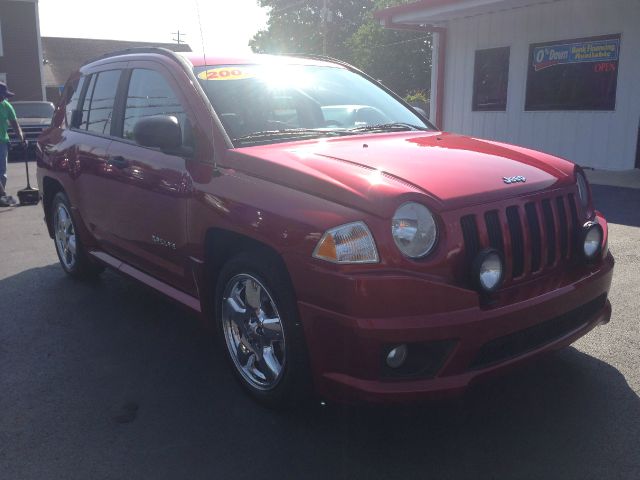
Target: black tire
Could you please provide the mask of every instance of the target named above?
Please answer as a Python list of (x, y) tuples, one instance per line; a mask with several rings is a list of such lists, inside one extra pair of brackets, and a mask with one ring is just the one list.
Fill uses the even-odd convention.
[[(72, 277), (81, 280), (91, 280), (97, 278), (104, 269), (104, 268), (91, 259), (87, 253), (83, 245), (71, 213), (71, 205), (68, 198), (64, 192), (58, 192), (54, 197), (51, 204), (50, 215), (54, 233), (54, 246), (59, 259), (60, 264), (65, 272)], [(59, 219), (58, 217), (62, 207), (69, 215), (68, 220), (70, 224), (75, 242), (73, 261), (70, 263), (68, 254), (65, 254), (63, 248), (60, 243), (57, 230)], [(66, 232), (70, 232), (67, 227)]]
[[(221, 269), (216, 286), (215, 299), (215, 310), (217, 331), (220, 345), (236, 379), (249, 394), (260, 403), (270, 408), (289, 408), (302, 405), (312, 397), (312, 383), (307, 351), (293, 290), (288, 274), (280, 260), (269, 251), (252, 251), (242, 253), (230, 259)], [(233, 359), (234, 353), (228, 343), (224, 328), (223, 305), (227, 300), (224, 292), (240, 277), (246, 275), (251, 276), (264, 286), (269, 298), (275, 303), (284, 335), (284, 362), (276, 384), (268, 389), (258, 388), (245, 378)]]

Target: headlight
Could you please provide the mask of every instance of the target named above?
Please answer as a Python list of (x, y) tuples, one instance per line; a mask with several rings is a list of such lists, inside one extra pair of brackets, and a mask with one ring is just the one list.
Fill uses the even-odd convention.
[(313, 257), (335, 263), (378, 263), (378, 255), (375, 243), (372, 235), (367, 226), (362, 222), (355, 222), (333, 228), (326, 231), (318, 243), (313, 253)]
[(392, 236), (399, 250), (406, 256), (412, 258), (418, 258), (423, 257), (432, 251), (437, 241), (437, 229), (435, 220), (429, 209), (422, 205), (414, 202), (409, 202), (400, 206), (395, 213), (392, 220)]
[(587, 208), (589, 200), (588, 187), (587, 181), (583, 173), (579, 172), (576, 175), (576, 179), (578, 190), (578, 194), (582, 207)]
[(601, 251), (603, 239), (604, 236), (602, 227), (598, 223), (592, 222), (587, 222), (583, 227), (582, 240), (584, 258), (588, 261), (594, 260)]

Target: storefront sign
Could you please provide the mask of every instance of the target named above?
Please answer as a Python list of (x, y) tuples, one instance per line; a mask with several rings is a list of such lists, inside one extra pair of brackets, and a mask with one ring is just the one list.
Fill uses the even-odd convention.
[(575, 39), (534, 44), (530, 46), (529, 67), (528, 71), (525, 110), (585, 110), (608, 111), (615, 109), (619, 60), (620, 60), (621, 34)]
[(573, 43), (557, 44), (542, 46), (534, 48), (533, 55), (533, 68), (537, 71), (557, 65), (587, 62), (603, 62), (618, 61), (620, 42), (620, 37), (615, 37), (601, 40), (589, 41), (584, 41)]

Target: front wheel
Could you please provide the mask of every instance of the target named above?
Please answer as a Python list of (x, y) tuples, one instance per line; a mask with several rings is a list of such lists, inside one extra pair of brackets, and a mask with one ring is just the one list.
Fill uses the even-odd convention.
[(58, 257), (61, 265), (67, 274), (73, 277), (81, 279), (94, 278), (102, 272), (103, 268), (94, 263), (88, 256), (77, 233), (77, 229), (72, 216), (70, 203), (66, 195), (62, 192), (58, 192), (53, 199), (51, 209), (51, 215), (54, 234), (54, 241)]
[(311, 381), (303, 335), (291, 286), (283, 267), (266, 252), (240, 254), (227, 262), (220, 273), (216, 295), (216, 312), (220, 340), (236, 377), (247, 391), (260, 402), (271, 407), (284, 407), (297, 404), (309, 397)]

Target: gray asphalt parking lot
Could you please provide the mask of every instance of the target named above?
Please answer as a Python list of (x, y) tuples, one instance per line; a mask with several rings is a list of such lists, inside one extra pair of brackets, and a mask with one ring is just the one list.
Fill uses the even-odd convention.
[[(462, 401), (389, 409), (319, 406), (291, 413), (269, 411), (254, 404), (236, 385), (210, 333), (178, 307), (129, 280), (107, 271), (95, 284), (82, 284), (65, 277), (43, 223), (41, 206), (0, 208), (0, 479), (80, 479), (321, 478), (325, 479), (382, 478), (625, 478), (640, 478), (640, 324), (640, 190), (593, 186), (596, 204), (610, 219), (610, 247), (617, 261), (611, 298), (614, 310), (611, 322), (591, 332), (573, 346), (494, 381), (474, 387)], [(23, 164), (9, 164), (9, 194), (25, 185)]]

